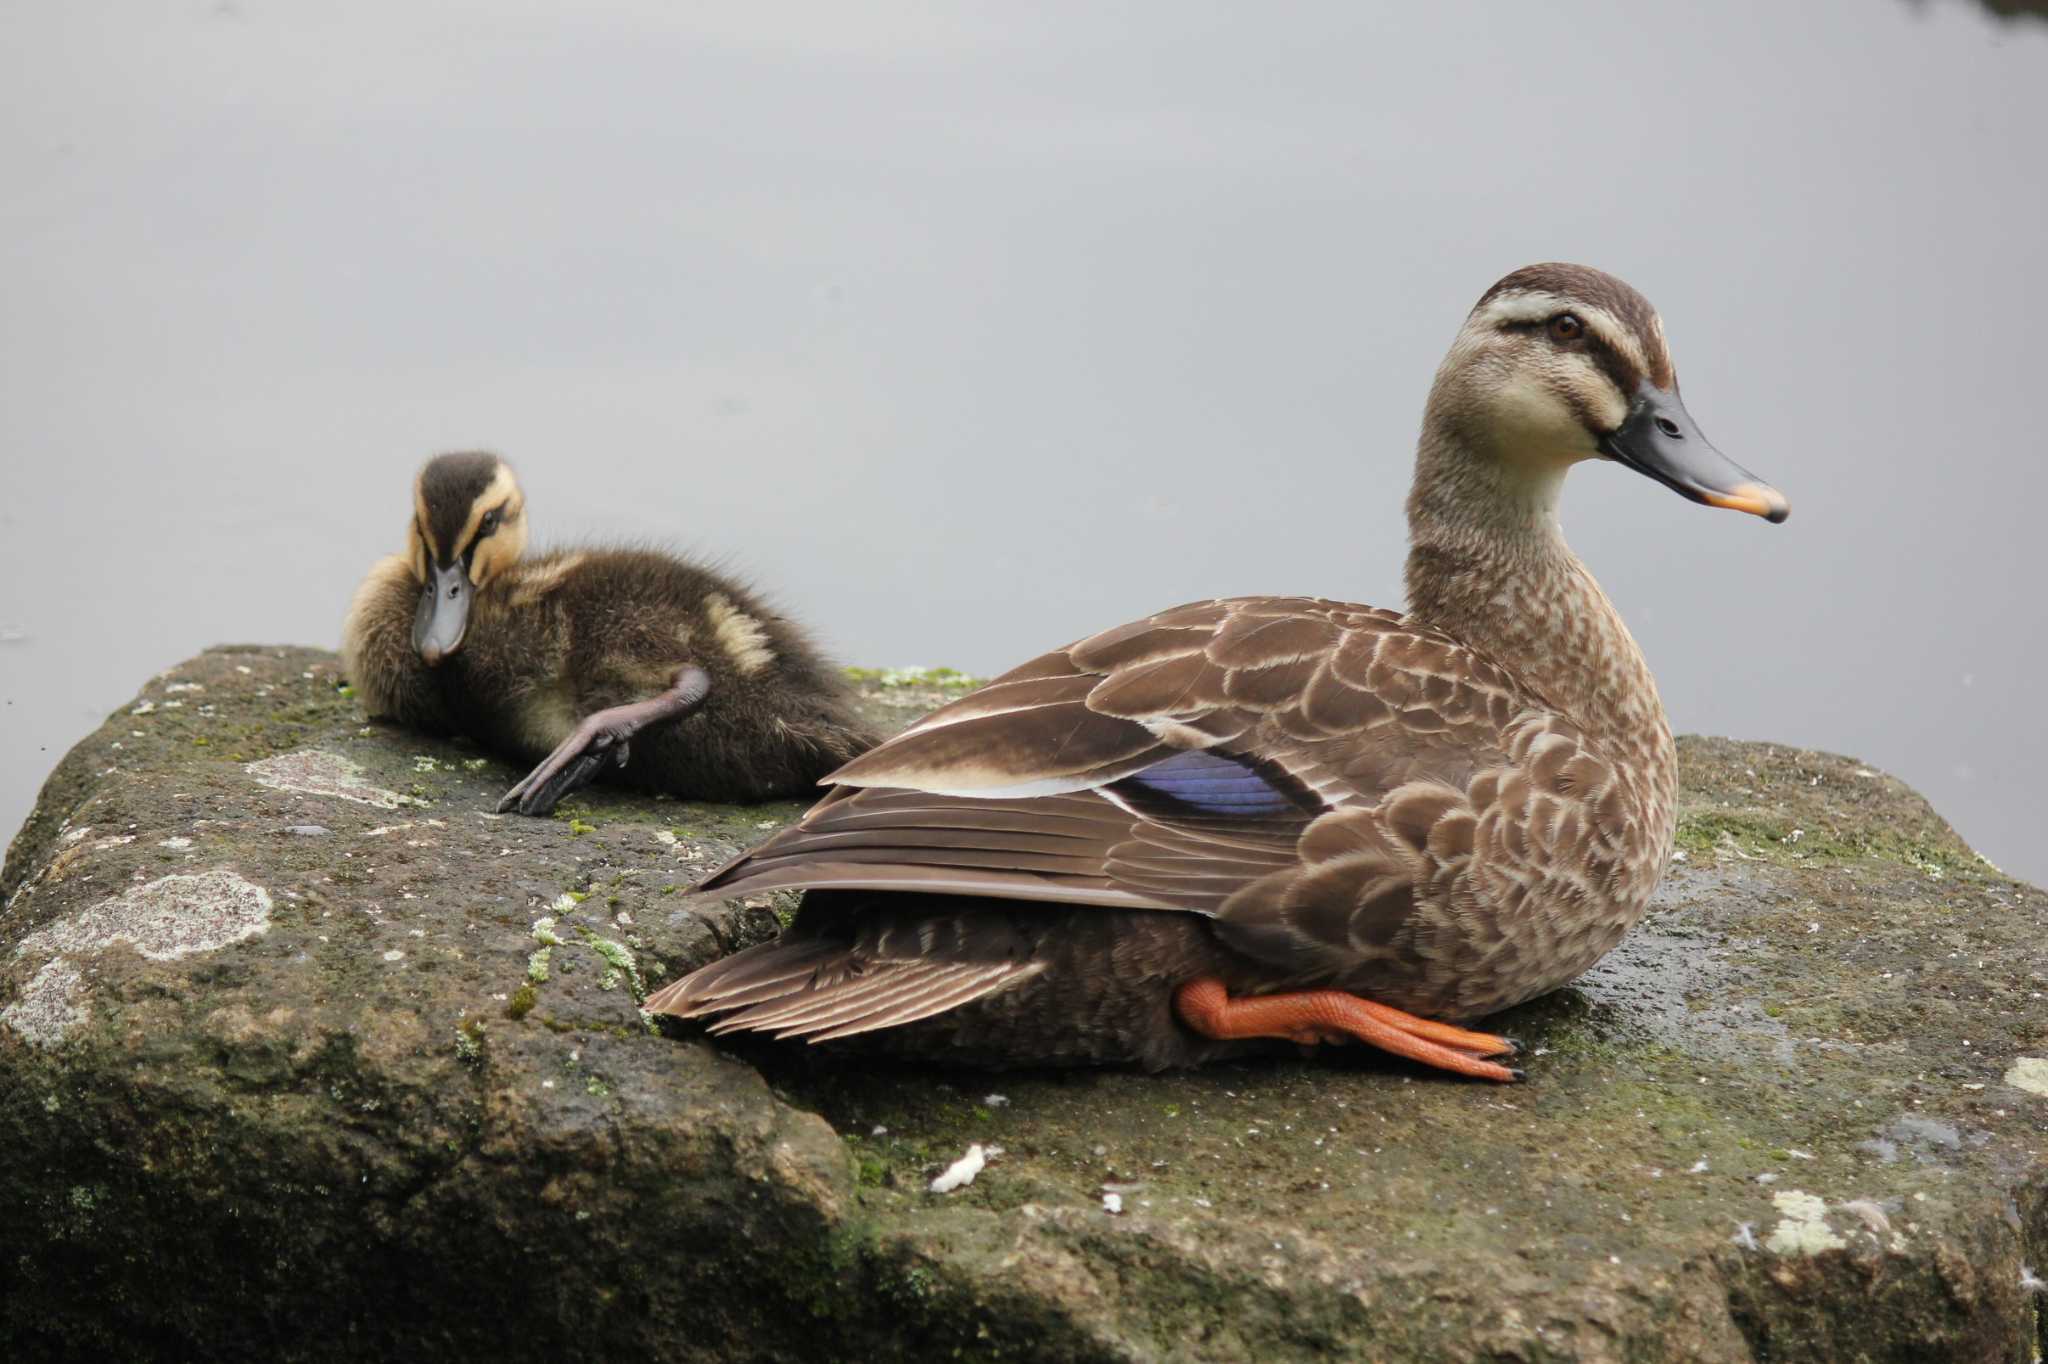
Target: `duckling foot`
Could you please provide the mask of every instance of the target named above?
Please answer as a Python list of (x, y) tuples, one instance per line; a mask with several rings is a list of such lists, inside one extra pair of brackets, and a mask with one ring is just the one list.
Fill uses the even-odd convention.
[(670, 690), (647, 700), (599, 711), (585, 718), (551, 754), (496, 804), (498, 814), (515, 808), (525, 815), (547, 815), (563, 797), (593, 781), (609, 765), (624, 767), (629, 759), (629, 739), (650, 724), (687, 715), (701, 705), (709, 689), (708, 675), (694, 665), (680, 669)]
[(1174, 993), (1175, 1010), (1187, 1025), (1204, 1036), (1218, 1040), (1269, 1037), (1311, 1044), (1355, 1038), (1394, 1054), (1457, 1073), (1502, 1082), (1524, 1080), (1523, 1072), (1481, 1058), (1513, 1054), (1519, 1048), (1511, 1039), (1463, 1029), (1418, 1017), (1341, 991), (1309, 991), (1231, 998), (1221, 981), (1211, 978), (1184, 983)]

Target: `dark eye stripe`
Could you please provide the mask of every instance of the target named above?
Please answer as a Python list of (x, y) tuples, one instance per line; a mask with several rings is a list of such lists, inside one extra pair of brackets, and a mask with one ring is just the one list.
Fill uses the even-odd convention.
[(474, 553), (483, 540), (491, 536), (501, 527), (508, 504), (502, 504), (484, 515), (480, 520), (476, 531), (470, 541), (466, 552)]
[[(1574, 340), (1608, 375), (1624, 395), (1632, 393), (1642, 380), (1632, 363), (1596, 329), (1581, 318), (1581, 332)], [(1503, 330), (1547, 335), (1552, 317), (1538, 320), (1502, 323)]]
[(1634, 366), (1627, 357), (1601, 337), (1589, 325), (1581, 335), (1588, 342), (1587, 351), (1625, 396), (1633, 393), (1640, 380)]

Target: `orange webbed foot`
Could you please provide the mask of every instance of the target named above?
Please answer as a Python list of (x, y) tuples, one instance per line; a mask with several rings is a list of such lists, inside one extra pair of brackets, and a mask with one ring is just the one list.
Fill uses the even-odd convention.
[(1184, 983), (1174, 993), (1176, 1012), (1195, 1032), (1217, 1040), (1272, 1037), (1309, 1045), (1334, 1040), (1361, 1040), (1382, 1050), (1459, 1074), (1501, 1082), (1517, 1082), (1526, 1078), (1523, 1072), (1482, 1058), (1515, 1054), (1520, 1045), (1511, 1038), (1472, 1031), (1425, 1019), (1340, 991), (1321, 990), (1232, 998), (1220, 980), (1208, 978)]

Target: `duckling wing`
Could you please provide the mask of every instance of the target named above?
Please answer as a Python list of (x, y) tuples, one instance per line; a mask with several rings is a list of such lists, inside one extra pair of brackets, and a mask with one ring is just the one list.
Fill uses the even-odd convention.
[(707, 879), (698, 890), (728, 895), (784, 887), (907, 890), (1214, 913), (1245, 887), (1303, 869), (1303, 839), (1317, 821), (1335, 812), (1370, 810), (1389, 792), (1420, 780), (1456, 790), (1501, 757), (1503, 728), (1528, 703), (1503, 672), (1439, 634), (1372, 608), (1300, 598), (1247, 598), (1192, 603), (1054, 650), (934, 713), (832, 775), (836, 789), (799, 822)]

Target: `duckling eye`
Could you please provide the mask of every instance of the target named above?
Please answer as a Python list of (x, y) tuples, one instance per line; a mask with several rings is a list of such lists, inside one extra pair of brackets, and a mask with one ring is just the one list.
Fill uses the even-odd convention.
[(499, 522), (500, 514), (498, 510), (494, 510), (484, 516), (480, 524), (480, 534), (487, 535), (495, 531)]
[(1570, 342), (1578, 339), (1584, 334), (1584, 324), (1576, 315), (1569, 313), (1562, 313), (1550, 319), (1547, 328), (1552, 339), (1561, 342)]

